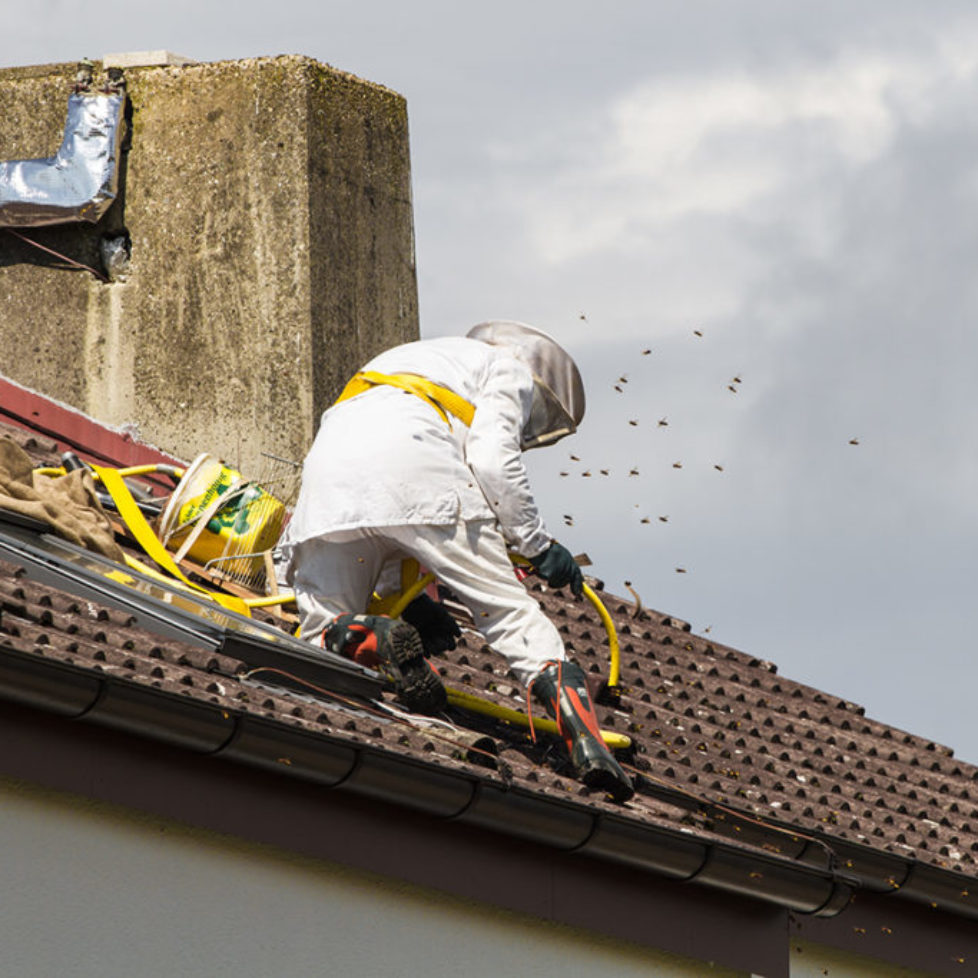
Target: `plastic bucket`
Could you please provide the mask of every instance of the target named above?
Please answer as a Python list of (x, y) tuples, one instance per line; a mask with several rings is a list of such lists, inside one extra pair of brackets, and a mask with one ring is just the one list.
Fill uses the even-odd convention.
[(263, 552), (272, 548), (278, 540), (285, 511), (282, 503), (255, 483), (250, 483), (237, 471), (226, 466), (208, 453), (203, 453), (194, 460), (173, 492), (160, 519), (159, 535), (165, 546), (176, 553), (186, 548), (186, 556), (201, 564), (216, 560), (215, 568), (234, 579), (260, 580), (264, 570)]

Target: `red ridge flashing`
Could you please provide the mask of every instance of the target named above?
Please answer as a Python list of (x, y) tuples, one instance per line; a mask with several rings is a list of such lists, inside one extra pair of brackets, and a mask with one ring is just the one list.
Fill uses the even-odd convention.
[(158, 463), (185, 466), (184, 461), (134, 439), (130, 434), (115, 430), (75, 409), (60, 403), (0, 376), (0, 418), (19, 427), (50, 437), (58, 443), (59, 451), (73, 451), (86, 461), (118, 467)]

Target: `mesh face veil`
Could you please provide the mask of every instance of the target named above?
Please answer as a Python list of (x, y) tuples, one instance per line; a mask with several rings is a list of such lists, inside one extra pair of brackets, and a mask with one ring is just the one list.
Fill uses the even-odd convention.
[(553, 443), (576, 430), (584, 415), (585, 399), (583, 384), (577, 367), (573, 360), (550, 336), (530, 326), (515, 321), (490, 321), (478, 325), (469, 330), (466, 337), (505, 349), (530, 368), (534, 381), (534, 394), (530, 417), (521, 434), (521, 445), (524, 450)]

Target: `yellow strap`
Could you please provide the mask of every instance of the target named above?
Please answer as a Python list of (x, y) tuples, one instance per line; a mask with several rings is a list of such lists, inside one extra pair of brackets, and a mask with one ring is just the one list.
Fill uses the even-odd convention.
[(411, 374), (400, 374), (388, 375), (373, 371), (360, 371), (351, 379), (337, 399), (336, 403), (349, 399), (373, 387), (381, 385), (392, 386), (416, 395), (429, 404), (450, 427), (451, 423), (448, 414), (452, 415), (470, 427), (475, 414), (475, 406), (448, 388), (438, 385), (423, 377)]
[(93, 466), (101, 482), (112, 498), (124, 523), (146, 553), (162, 568), (196, 593), (206, 596), (229, 610), (251, 616), (247, 606), (241, 598), (209, 591), (189, 580), (184, 574), (155, 534), (138, 507), (118, 470)]

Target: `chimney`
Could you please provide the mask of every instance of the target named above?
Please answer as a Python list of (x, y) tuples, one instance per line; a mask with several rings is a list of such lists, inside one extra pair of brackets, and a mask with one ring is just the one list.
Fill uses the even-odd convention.
[[(93, 62), (93, 91), (103, 82), (108, 67), (124, 73), (127, 125), (120, 150), (117, 199), (97, 222), (0, 229), (0, 374), (116, 426), (128, 426), (139, 438), (186, 460), (207, 450), (257, 478), (263, 469), (263, 452), (300, 460), (308, 449), (320, 416), (358, 365), (380, 350), (419, 337), (406, 103), (399, 94), (305, 57), (289, 56), (200, 64), (159, 51)], [(0, 160), (34, 160), (53, 156), (61, 143), (76, 64), (0, 69)]]

